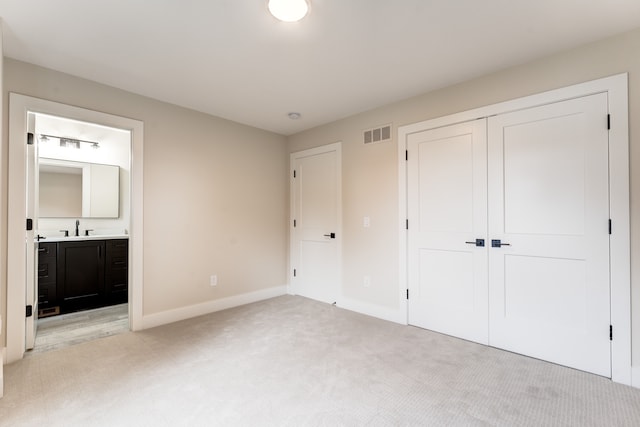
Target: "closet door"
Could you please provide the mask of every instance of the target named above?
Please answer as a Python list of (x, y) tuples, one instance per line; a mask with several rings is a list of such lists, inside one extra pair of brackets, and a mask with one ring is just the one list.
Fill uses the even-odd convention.
[(340, 295), (340, 250), (341, 234), (340, 230), (341, 144), (337, 143), (291, 154), (291, 164), (293, 168), (291, 182), (292, 219), (291, 238), (291, 263), (293, 274), (291, 278), (292, 291), (296, 294), (328, 303), (335, 303)]
[(489, 235), (498, 247), (489, 247), (489, 291), (490, 345), (605, 376), (611, 377), (609, 328), (610, 324), (608, 162), (607, 94), (597, 94), (581, 98), (496, 116), (488, 118), (489, 152)]
[(409, 226), (408, 237), (409, 323), (421, 327), (486, 344), (488, 339), (487, 247), (481, 243), (486, 240), (487, 224), (487, 200), (486, 119), (416, 133), (408, 137), (408, 206)]

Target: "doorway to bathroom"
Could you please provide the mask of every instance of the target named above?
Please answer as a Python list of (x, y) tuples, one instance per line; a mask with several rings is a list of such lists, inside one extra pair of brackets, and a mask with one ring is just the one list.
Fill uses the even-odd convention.
[[(142, 297), (142, 214), (142, 122), (17, 94), (10, 94), (9, 177), (7, 329), (7, 363), (22, 358), (25, 352), (36, 345), (38, 318), (42, 318), (47, 327), (47, 345), (53, 348), (89, 339), (92, 332), (97, 337), (110, 335), (121, 330), (139, 329)], [(65, 337), (64, 329), (73, 331), (74, 337)], [(62, 336), (62, 343), (51, 343)]]
[[(26, 349), (36, 353), (64, 347), (129, 330), (127, 305), (128, 299), (128, 236), (130, 212), (130, 199), (129, 195), (131, 136), (130, 131), (44, 114), (30, 112), (27, 117), (30, 130), (33, 126), (32, 148), (28, 149), (27, 209), (32, 211), (34, 234), (34, 251), (27, 251), (27, 266), (35, 266), (32, 307), (38, 307), (27, 321)], [(31, 289), (31, 279), (28, 273), (27, 295)]]

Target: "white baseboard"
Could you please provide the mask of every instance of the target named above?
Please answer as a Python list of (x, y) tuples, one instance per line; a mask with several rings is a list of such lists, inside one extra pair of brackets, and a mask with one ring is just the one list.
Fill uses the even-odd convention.
[(287, 294), (287, 286), (278, 286), (257, 291), (233, 296), (221, 299), (209, 301), (202, 303), (157, 313), (142, 316), (142, 329), (146, 329), (187, 319), (219, 311), (247, 304), (280, 296)]
[(343, 297), (338, 300), (336, 305), (341, 308), (392, 322), (407, 325), (407, 319), (400, 310), (396, 310)]

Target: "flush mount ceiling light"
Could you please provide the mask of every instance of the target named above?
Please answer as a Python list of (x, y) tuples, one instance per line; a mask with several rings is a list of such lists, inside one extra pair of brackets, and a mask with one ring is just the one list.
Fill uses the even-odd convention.
[(295, 22), (300, 20), (307, 15), (309, 8), (308, 0), (268, 0), (268, 9), (273, 16), (278, 19), (285, 22)]

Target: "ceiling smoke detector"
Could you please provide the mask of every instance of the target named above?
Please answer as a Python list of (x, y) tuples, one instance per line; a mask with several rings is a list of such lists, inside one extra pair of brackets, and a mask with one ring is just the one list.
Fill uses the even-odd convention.
[(301, 114), (296, 112), (290, 112), (289, 114), (288, 112), (288, 117), (293, 120), (297, 120), (297, 119), (301, 118)]

